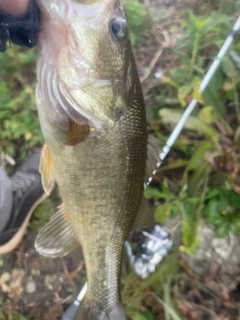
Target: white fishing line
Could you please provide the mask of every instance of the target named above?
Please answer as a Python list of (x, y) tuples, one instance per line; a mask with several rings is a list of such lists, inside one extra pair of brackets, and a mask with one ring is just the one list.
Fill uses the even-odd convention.
[[(199, 93), (201, 94), (206, 88), (212, 78), (218, 67), (222, 59), (225, 55), (229, 48), (233, 40), (235, 35), (240, 28), (240, 16), (239, 16), (230, 34), (223, 45), (218, 54), (204, 78), (200, 86)], [(197, 99), (193, 99), (188, 106), (182, 115), (179, 121), (172, 132), (168, 139), (159, 156), (160, 160), (157, 164), (157, 168), (159, 168), (164, 160), (168, 154), (170, 150), (183, 128), (188, 118), (194, 109), (198, 102)], [(153, 177), (150, 177), (148, 182), (145, 187), (152, 181)], [(155, 170), (152, 175), (154, 175), (157, 170)]]

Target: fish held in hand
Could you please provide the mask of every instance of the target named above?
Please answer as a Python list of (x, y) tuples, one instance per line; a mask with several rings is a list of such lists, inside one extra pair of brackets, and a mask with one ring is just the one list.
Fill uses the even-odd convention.
[(52, 257), (64, 256), (78, 246), (82, 245), (87, 273), (88, 289), (76, 319), (93, 320), (126, 320), (121, 303), (120, 284), (121, 263), (124, 242), (131, 231), (145, 225), (150, 211), (147, 203), (143, 196), (144, 183), (153, 172), (158, 161), (159, 147), (154, 138), (147, 135), (144, 101), (135, 63), (130, 44), (127, 23), (124, 11), (118, 0), (79, 1), (61, 0), (37, 0), (42, 14), (42, 30), (39, 41), (39, 55), (37, 71), (38, 83), (36, 93), (39, 118), (45, 142), (41, 157), (40, 170), (45, 191), (49, 194), (57, 181), (63, 202), (58, 211), (40, 232), (35, 243), (36, 248), (41, 254)]

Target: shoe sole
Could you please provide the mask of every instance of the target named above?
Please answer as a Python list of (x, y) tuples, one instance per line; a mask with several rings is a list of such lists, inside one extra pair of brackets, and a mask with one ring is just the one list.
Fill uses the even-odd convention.
[(26, 232), (27, 228), (29, 224), (30, 219), (36, 207), (48, 197), (48, 195), (44, 193), (33, 205), (29, 211), (21, 227), (13, 237), (8, 242), (1, 246), (0, 247), (0, 254), (4, 254), (8, 253), (12, 251), (18, 246)]

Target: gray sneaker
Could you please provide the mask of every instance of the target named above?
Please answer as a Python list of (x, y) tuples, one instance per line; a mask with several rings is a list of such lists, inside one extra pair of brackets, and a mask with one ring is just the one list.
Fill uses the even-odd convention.
[(11, 178), (12, 186), (12, 200), (13, 198), (12, 210), (7, 223), (3, 230), (0, 233), (0, 254), (7, 253), (15, 249), (21, 241), (26, 231), (29, 221), (34, 210), (47, 196), (44, 192), (39, 171), (40, 153), (42, 152), (38, 151), (25, 160), (22, 165), (18, 168)]

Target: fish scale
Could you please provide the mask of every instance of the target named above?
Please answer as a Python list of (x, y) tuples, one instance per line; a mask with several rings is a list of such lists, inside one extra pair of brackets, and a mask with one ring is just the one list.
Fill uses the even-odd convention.
[[(56, 177), (65, 209), (65, 216), (76, 237), (82, 245), (87, 270), (88, 290), (83, 305), (86, 311), (94, 307), (107, 313), (116, 308), (120, 300), (119, 289), (119, 284), (122, 256), (122, 250), (124, 242), (132, 229), (135, 218), (138, 212), (143, 193), (143, 185), (146, 162), (146, 148), (147, 142), (146, 121), (142, 97), (140, 94), (138, 99), (134, 96), (127, 110), (114, 129), (105, 129), (98, 137), (89, 137), (82, 143), (73, 147), (63, 146), (56, 142), (62, 134), (57, 131), (55, 126), (44, 138), (50, 148), (56, 173)], [(43, 113), (42, 123), (46, 123), (50, 120), (49, 113)], [(59, 156), (61, 147), (61, 158)]]
[[(39, 41), (39, 54), (37, 71), (38, 83), (36, 94), (39, 118), (45, 142), (42, 153), (40, 167), (44, 189), (49, 194), (57, 182), (62, 200), (62, 205), (46, 226), (40, 232), (34, 245), (41, 254), (52, 257), (64, 256), (79, 245), (82, 246), (86, 266), (88, 286), (87, 293), (75, 319), (86, 320), (122, 320), (126, 319), (121, 303), (120, 284), (121, 266), (124, 243), (132, 229), (145, 225), (150, 210), (143, 196), (144, 183), (147, 178), (146, 173), (153, 171), (158, 160), (159, 150), (155, 150), (157, 143), (147, 135), (145, 107), (140, 83), (128, 36), (126, 18), (119, 0), (99, 0), (76, 4), (69, 0), (37, 0), (42, 14), (42, 31)], [(123, 38), (112, 33), (112, 22), (119, 24), (119, 29), (126, 32)], [(91, 24), (88, 19), (92, 11)]]
[[(62, 197), (66, 212), (71, 211), (71, 218), (68, 218), (76, 236), (82, 244), (88, 276), (88, 290), (85, 301), (90, 301), (90, 306), (95, 305), (99, 300), (103, 302), (104, 308), (108, 308), (111, 301), (118, 301), (120, 295), (117, 291), (120, 268), (123, 243), (133, 226), (135, 216), (138, 211), (143, 192), (143, 184), (146, 156), (146, 143), (143, 138), (145, 133), (145, 140), (147, 139), (146, 126), (143, 119), (139, 121), (138, 130), (143, 131), (136, 140), (135, 130), (131, 124), (132, 117), (137, 118), (141, 116), (138, 105), (126, 112), (119, 124), (111, 133), (110, 142), (107, 131), (103, 133), (103, 138), (93, 139), (93, 145), (87, 139), (85, 144), (76, 147), (78, 153), (79, 167), (71, 162), (74, 172), (81, 172), (76, 180), (81, 182), (78, 187), (78, 201), (64, 195), (69, 193), (69, 186), (57, 178), (60, 188)], [(97, 163), (89, 159), (95, 159), (101, 154), (101, 161)], [(110, 263), (110, 268), (106, 267), (105, 259)], [(101, 265), (105, 267), (101, 277)], [(114, 284), (111, 290), (109, 290), (110, 283)], [(73, 186), (72, 195), (74, 190), (78, 186)], [(107, 296), (107, 302), (102, 298)], [(62, 167), (62, 160), (58, 165)], [(54, 160), (56, 168), (58, 163)], [(98, 271), (96, 280), (96, 269)]]

